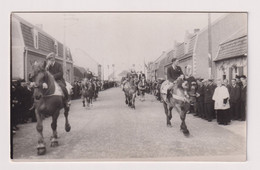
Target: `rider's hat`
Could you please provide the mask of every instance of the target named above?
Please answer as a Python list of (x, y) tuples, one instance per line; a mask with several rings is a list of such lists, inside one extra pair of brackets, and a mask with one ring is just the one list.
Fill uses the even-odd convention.
[(46, 57), (47, 60), (51, 58), (55, 58), (55, 54), (56, 53), (53, 52), (49, 53)]

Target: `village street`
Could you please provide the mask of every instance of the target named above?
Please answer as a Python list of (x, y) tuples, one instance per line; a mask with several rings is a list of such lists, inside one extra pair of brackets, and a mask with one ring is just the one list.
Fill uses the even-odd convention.
[(98, 98), (90, 108), (82, 107), (82, 100), (73, 100), (69, 116), (69, 120), (72, 128), (69, 133), (65, 132), (64, 127), (65, 121), (62, 110), (58, 122), (58, 126), (59, 146), (55, 148), (50, 148), (51, 125), (51, 117), (45, 119), (43, 132), (45, 139), (47, 150), (46, 154), (42, 156), (38, 156), (36, 147), (37, 143), (37, 138), (36, 123), (29, 123), (19, 125), (20, 130), (16, 132), (13, 138), (13, 155), (14, 161), (25, 160), (57, 160), (87, 161), (96, 160), (100, 161), (105, 160), (167, 160), (173, 161), (184, 160), (196, 161), (200, 160), (225, 161), (245, 159), (246, 147), (246, 122), (234, 121), (228, 126), (217, 125), (216, 120), (209, 122), (189, 114), (186, 116), (186, 123), (190, 132), (190, 136), (186, 138), (180, 130), (180, 125), (181, 121), (177, 112), (173, 110), (172, 128), (166, 127), (166, 118), (163, 108), (162, 103), (156, 100), (154, 96), (146, 94), (146, 100), (142, 102), (137, 97), (136, 104), (136, 109), (130, 109), (124, 102), (124, 95), (121, 88), (112, 88), (105, 91), (101, 91)]

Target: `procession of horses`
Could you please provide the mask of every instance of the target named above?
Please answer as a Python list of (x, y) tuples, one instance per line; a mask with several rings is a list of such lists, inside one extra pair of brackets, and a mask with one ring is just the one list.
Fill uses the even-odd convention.
[[(37, 122), (36, 128), (38, 133), (38, 140), (37, 151), (38, 155), (44, 155), (46, 152), (46, 146), (44, 141), (43, 132), (43, 122), (44, 115), (52, 116), (52, 120), (51, 127), (53, 132), (51, 138), (51, 147), (58, 147), (57, 126), (57, 120), (59, 116), (61, 109), (64, 109), (65, 123), (65, 129), (67, 133), (71, 130), (71, 126), (68, 119), (70, 107), (70, 105), (66, 105), (62, 91), (58, 84), (56, 82), (54, 78), (49, 72), (45, 70), (44, 64), (40, 62), (35, 62), (32, 67), (33, 71), (31, 75), (33, 81), (32, 86), (34, 90), (33, 96), (34, 98), (34, 105)], [(189, 136), (189, 130), (188, 130), (185, 122), (185, 118), (190, 106), (189, 99), (187, 95), (188, 87), (188, 83), (182, 79), (178, 79), (173, 87), (167, 95), (167, 100), (162, 100), (162, 101), (166, 116), (166, 123), (167, 127), (171, 127), (172, 110), (174, 107), (179, 114), (182, 122), (180, 128), (185, 136)], [(125, 96), (125, 103), (128, 107), (132, 109), (136, 109), (135, 104), (136, 97), (139, 96), (141, 101), (145, 101), (144, 97), (148, 87), (144, 74), (139, 76), (136, 74), (129, 73), (121, 82), (121, 86)], [(100, 85), (91, 79), (85, 78), (81, 81), (81, 91), (83, 107), (91, 107), (93, 100), (97, 100), (99, 89), (100, 91)], [(69, 93), (72, 89), (68, 89)], [(70, 87), (68, 84), (66, 88)]]

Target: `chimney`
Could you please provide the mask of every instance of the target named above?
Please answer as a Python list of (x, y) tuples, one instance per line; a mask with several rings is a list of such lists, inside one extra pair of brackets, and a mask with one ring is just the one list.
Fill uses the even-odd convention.
[(42, 31), (43, 29), (43, 24), (36, 24), (35, 26), (41, 29)]

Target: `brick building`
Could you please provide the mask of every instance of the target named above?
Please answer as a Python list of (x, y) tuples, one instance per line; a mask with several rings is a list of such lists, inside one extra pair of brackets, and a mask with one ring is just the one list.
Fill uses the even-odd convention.
[(247, 23), (247, 13), (231, 13), (226, 15), (225, 15), (212, 23), (211, 26), (211, 60), (209, 60), (208, 26), (207, 26), (201, 30), (195, 29), (193, 33), (186, 32), (186, 34), (184, 38), (184, 42), (179, 43), (175, 42), (173, 49), (169, 50), (168, 52), (164, 53), (157, 59), (153, 62), (149, 68), (149, 77), (156, 79), (161, 78), (165, 79), (166, 72), (167, 68), (171, 65), (171, 58), (175, 57), (179, 59), (181, 68), (185, 73), (185, 68), (188, 64), (192, 66), (192, 73), (194, 77), (208, 78), (211, 77), (211, 73), (209, 71), (209, 64), (212, 64), (212, 78), (226, 78), (230, 79), (236, 75), (247, 74), (247, 29), (246, 31)]
[[(71, 83), (73, 82), (74, 78), (73, 79), (74, 73), (73, 62), (71, 53), (69, 48), (64, 46), (63, 44), (45, 32), (40, 28), (33, 25), (21, 18), (14, 14), (12, 14), (11, 19), (11, 31), (12, 35), (11, 44), (11, 52), (12, 74), (12, 79), (24, 79), (28, 82), (28, 77), (32, 70), (32, 64), (36, 61), (45, 61), (46, 56), (51, 52), (57, 53), (56, 61), (63, 65), (64, 76), (65, 80)], [(65, 57), (63, 56), (65, 52)]]
[(248, 52), (247, 43), (248, 43), (247, 38), (247, 29), (248, 28), (245, 27), (241, 28), (227, 39), (219, 45), (219, 48), (216, 59), (214, 60), (216, 68), (216, 78), (227, 79), (229, 80), (229, 82), (238, 75), (239, 76), (243, 75), (247, 75), (247, 50)]

